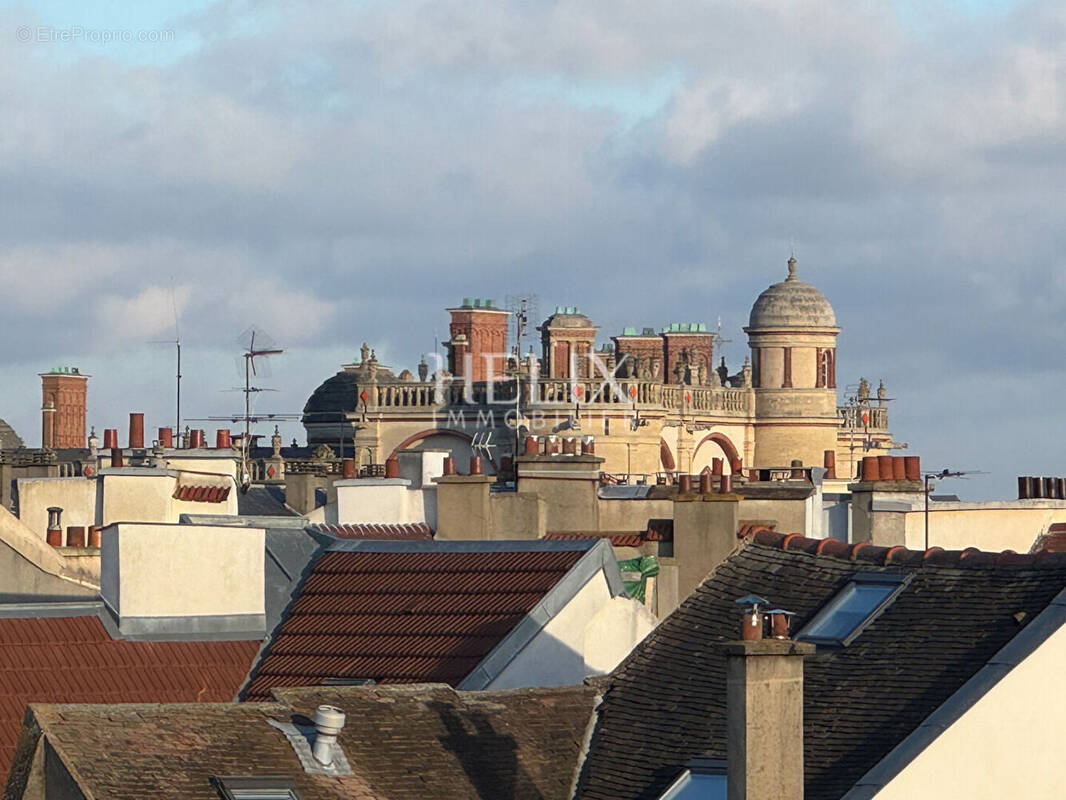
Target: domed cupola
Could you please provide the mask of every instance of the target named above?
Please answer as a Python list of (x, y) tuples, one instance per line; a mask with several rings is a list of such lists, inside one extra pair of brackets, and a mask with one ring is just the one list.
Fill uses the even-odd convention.
[(760, 294), (752, 308), (749, 319), (749, 329), (783, 329), (836, 327), (834, 310), (823, 293), (814, 286), (799, 279), (796, 275), (796, 258), (790, 257), (788, 264), (788, 277), (783, 281), (772, 285)]

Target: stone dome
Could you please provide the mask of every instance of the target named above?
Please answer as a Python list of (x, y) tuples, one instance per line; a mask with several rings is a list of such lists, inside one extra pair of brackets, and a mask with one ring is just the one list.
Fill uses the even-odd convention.
[(822, 292), (812, 285), (796, 278), (796, 259), (789, 258), (789, 274), (786, 280), (772, 285), (759, 295), (752, 308), (749, 319), (749, 328), (775, 328), (836, 327), (834, 310)]

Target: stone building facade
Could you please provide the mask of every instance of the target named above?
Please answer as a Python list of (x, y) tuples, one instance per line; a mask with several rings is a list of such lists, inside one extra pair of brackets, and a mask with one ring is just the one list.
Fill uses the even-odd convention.
[(431, 369), (424, 358), (416, 375), (406, 369), (396, 375), (364, 344), (359, 361), (347, 365), (317, 388), (305, 405), (303, 419), (309, 445), (323, 444), (352, 453), (362, 466), (381, 464), (402, 449), (447, 449), (463, 470), (471, 454), (482, 455), (486, 471), (507, 470), (527, 435), (557, 437), (562, 451), (567, 439), (592, 440), (604, 472), (628, 481), (653, 479), (665, 473), (698, 473), (722, 458), (725, 473), (735, 469), (788, 467), (793, 459), (820, 465), (830, 451), (841, 477), (849, 477), (864, 453), (893, 446), (884, 402), (866, 394), (840, 406), (835, 369), (838, 333), (834, 311), (822, 292), (797, 277), (795, 259), (790, 259), (786, 279), (767, 288), (755, 301), (746, 328), (751, 356), (731, 370), (722, 358), (715, 367), (715, 335), (702, 323), (674, 323), (660, 330), (627, 328), (603, 348), (596, 350), (597, 326), (575, 307), (560, 307), (538, 328), (542, 353), (521, 355), (506, 343), (508, 313), (488, 301), (468, 300), (452, 310), (447, 362)]

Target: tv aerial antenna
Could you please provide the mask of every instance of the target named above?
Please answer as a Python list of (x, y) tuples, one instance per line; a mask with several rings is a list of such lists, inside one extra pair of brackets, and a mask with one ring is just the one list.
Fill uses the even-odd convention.
[(279, 422), (301, 419), (300, 414), (264, 412), (253, 413), (252, 397), (262, 392), (273, 392), (278, 390), (254, 385), (253, 379), (270, 376), (269, 361), (271, 357), (282, 354), (284, 350), (276, 346), (272, 338), (257, 326), (252, 325), (237, 338), (243, 351), (237, 362), (243, 361), (244, 387), (233, 390), (244, 393), (244, 413), (225, 416), (212, 416), (203, 419), (211, 421), (228, 421), (232, 423), (243, 423), (240, 453), (240, 487), (242, 492), (247, 492), (251, 482), (250, 454), (251, 442), (251, 428), (255, 423), (267, 421)]
[(171, 301), (174, 323), (174, 340), (153, 340), (148, 344), (161, 345), (173, 345), (176, 350), (176, 386), (175, 433), (181, 436), (181, 351), (182, 347), (181, 342), (179, 318), (174, 288), (172, 279), (171, 284)]
[(522, 392), (521, 379), (524, 363), (524, 355), (522, 351), (523, 340), (528, 330), (531, 321), (536, 321), (539, 313), (539, 298), (535, 293), (526, 293), (506, 296), (505, 303), (510, 313), (509, 324), (509, 337), (513, 344), (514, 369), (515, 433), (515, 455), (519, 454), (521, 434), (521, 398)]
[(932, 490), (930, 481), (954, 478), (966, 478), (972, 475), (988, 474), (986, 472), (973, 470), (969, 471), (953, 471), (946, 468), (941, 470), (935, 470), (924, 472), (922, 476), (924, 487), (924, 549), (929, 550), (929, 527), (930, 497)]

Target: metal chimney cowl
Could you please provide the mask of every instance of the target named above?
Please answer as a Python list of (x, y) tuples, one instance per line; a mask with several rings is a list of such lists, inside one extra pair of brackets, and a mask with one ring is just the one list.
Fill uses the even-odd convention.
[(316, 708), (314, 715), (314, 722), (316, 734), (313, 746), (313, 755), (316, 761), (325, 766), (330, 766), (333, 762), (333, 746), (336, 742), (337, 737), (345, 725), (346, 716), (342, 709), (333, 706), (321, 705)]

